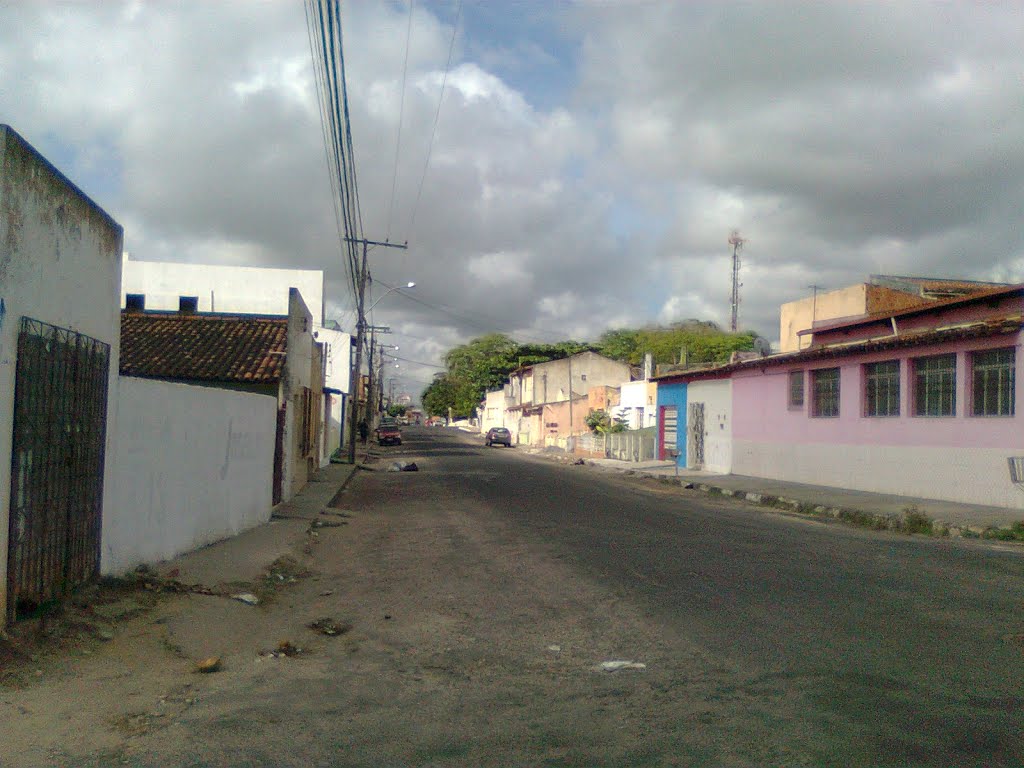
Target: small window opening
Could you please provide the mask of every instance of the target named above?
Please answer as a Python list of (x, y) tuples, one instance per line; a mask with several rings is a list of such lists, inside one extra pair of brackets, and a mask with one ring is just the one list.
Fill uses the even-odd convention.
[(125, 306), (127, 311), (144, 311), (145, 307), (145, 295), (141, 294), (126, 294), (126, 302)]
[(179, 312), (189, 314), (197, 312), (198, 308), (198, 297), (180, 296), (179, 299)]

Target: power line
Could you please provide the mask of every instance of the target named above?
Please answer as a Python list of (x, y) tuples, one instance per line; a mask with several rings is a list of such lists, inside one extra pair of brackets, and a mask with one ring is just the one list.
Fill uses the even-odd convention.
[(399, 115), (395, 149), (394, 169), (386, 223), (386, 240), (390, 238), (391, 221), (398, 175), (401, 140), (404, 112), (404, 104), (406, 89), (407, 73), (411, 34), (414, 0), (410, 0), (404, 60), (403, 65)]
[(447, 61), (442, 80), (441, 89), (424, 166), (412, 211), (409, 227), (409, 234), (413, 233), (418, 208), (421, 198), (425, 180), (429, 166), (447, 80), (451, 64), (455, 41), (462, 10), (462, 0), (459, 0), (453, 25)]
[[(438, 312), (445, 314), (473, 327), (488, 333), (505, 332), (500, 329), (501, 321), (497, 318), (479, 314), (472, 316), (461, 311), (457, 311), (446, 305), (434, 304), (407, 293), (401, 293), (402, 297)], [(518, 336), (523, 342), (542, 344), (555, 343), (523, 334), (506, 333), (511, 337)], [(535, 331), (556, 341), (566, 341), (564, 337), (556, 333), (543, 331)]]
[(340, 244), (347, 258), (343, 261), (354, 298), (358, 294), (360, 267), (358, 251), (351, 239), (359, 237), (362, 229), (361, 208), (359, 202), (345, 81), (340, 14), (340, 3), (335, 0), (307, 0), (306, 9), (307, 27), (317, 86), (317, 96), (335, 206), (336, 221), (341, 220)]
[(426, 367), (435, 368), (442, 370), (447, 370), (447, 366), (443, 366), (409, 359), (393, 354), (389, 353), (390, 356), (397, 360)]

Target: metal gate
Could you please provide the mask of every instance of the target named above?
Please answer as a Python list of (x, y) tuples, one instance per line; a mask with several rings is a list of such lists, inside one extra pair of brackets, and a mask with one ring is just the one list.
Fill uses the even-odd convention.
[(284, 438), (287, 410), (283, 405), (278, 411), (276, 425), (273, 473), (272, 504), (276, 505), (282, 502), (283, 498), (284, 472)]
[(677, 431), (678, 411), (677, 406), (662, 406), (661, 437), (660, 458), (663, 460), (667, 458), (674, 458), (677, 454)]
[(13, 620), (19, 614), (65, 594), (99, 572), (106, 420), (110, 347), (101, 341), (29, 318), (22, 318), (18, 341), (15, 388), (10, 503), (8, 569), (8, 619)]
[(705, 402), (696, 402), (689, 405), (688, 455), (691, 459), (689, 466), (695, 469), (703, 469), (705, 461)]

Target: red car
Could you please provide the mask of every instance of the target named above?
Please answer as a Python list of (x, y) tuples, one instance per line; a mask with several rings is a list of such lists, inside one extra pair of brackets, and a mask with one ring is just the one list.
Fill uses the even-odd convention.
[(382, 446), (390, 444), (401, 445), (402, 441), (402, 437), (401, 432), (395, 424), (387, 424), (377, 427), (376, 434), (378, 444)]

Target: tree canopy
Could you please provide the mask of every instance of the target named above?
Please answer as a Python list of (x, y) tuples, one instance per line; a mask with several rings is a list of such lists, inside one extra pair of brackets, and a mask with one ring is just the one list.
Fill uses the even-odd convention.
[(713, 322), (691, 320), (669, 326), (652, 326), (639, 329), (613, 329), (603, 333), (595, 346), (596, 351), (608, 357), (640, 366), (647, 351), (653, 354), (655, 364), (706, 364), (727, 362), (733, 351), (745, 351), (753, 349), (753, 341), (759, 335), (752, 331), (735, 333), (723, 331)]

